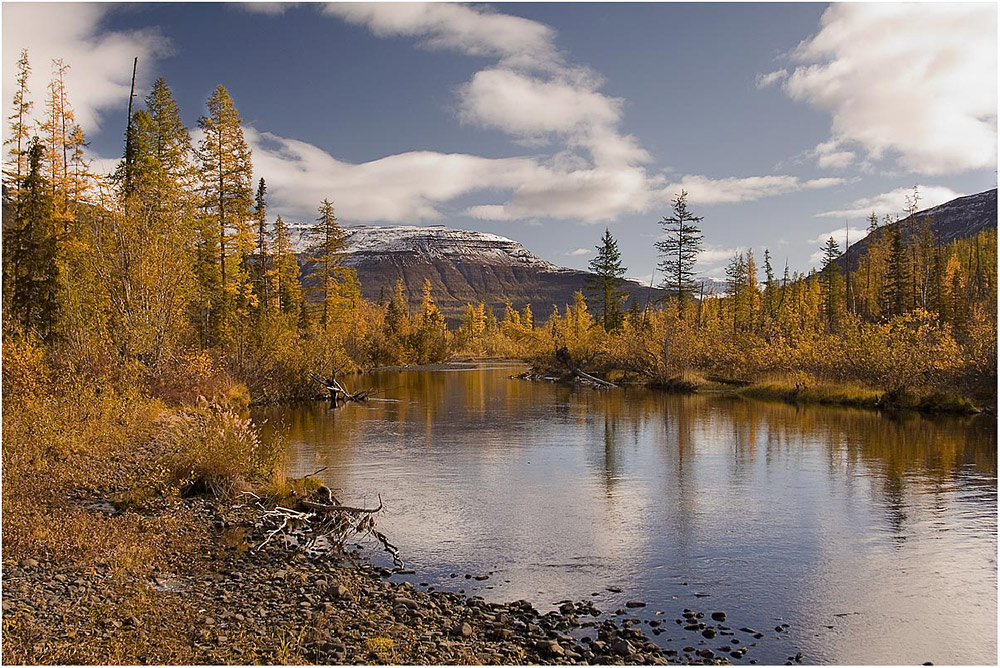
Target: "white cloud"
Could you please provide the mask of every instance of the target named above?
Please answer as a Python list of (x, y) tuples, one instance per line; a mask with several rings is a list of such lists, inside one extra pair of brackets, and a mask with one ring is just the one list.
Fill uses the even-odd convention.
[(848, 3), (829, 6), (823, 16), (819, 33), (801, 43), (790, 55), (798, 65), (781, 86), (792, 99), (806, 102), (832, 115), (831, 142), (840, 150), (816, 155), (831, 167), (847, 164), (847, 144), (861, 148), (872, 161), (895, 157), (904, 168), (926, 175), (995, 168), (997, 156), (997, 8), (995, 3)]
[[(65, 80), (68, 95), (74, 109), (76, 120), (86, 133), (93, 133), (101, 127), (105, 114), (112, 113), (116, 122), (120, 121), (124, 132), (124, 108), (127, 103), (134, 56), (138, 58), (138, 82), (140, 86), (148, 80), (157, 59), (169, 53), (169, 42), (154, 29), (123, 32), (102, 31), (99, 26), (103, 17), (114, 6), (94, 3), (3, 3), (3, 40), (2, 53), (3, 99), (9, 103), (16, 87), (16, 64), (22, 48), (27, 48), (32, 72), (29, 82), (30, 97), (34, 103), (33, 113), (37, 120), (44, 116), (44, 97), (51, 74), (52, 58), (62, 58), (69, 67)], [(4, 123), (4, 137), (10, 131)]]
[[(849, 204), (846, 208), (818, 213), (816, 217), (851, 219), (852, 218), (866, 218), (873, 212), (881, 218), (884, 214), (897, 215), (902, 215), (906, 198), (912, 195), (912, 188), (898, 188), (892, 191), (858, 199)], [(959, 197), (963, 194), (942, 186), (936, 186), (918, 185), (920, 211), (946, 202)]]
[(586, 131), (590, 126), (612, 127), (620, 121), (622, 100), (609, 98), (595, 91), (580, 87), (563, 80), (546, 80), (504, 68), (492, 68), (477, 72), (469, 83), (465, 84), (460, 91), (460, 118), (465, 121), (499, 129), (516, 136), (531, 137), (549, 133), (565, 134)]
[(785, 68), (765, 74), (758, 74), (755, 82), (758, 89), (766, 88), (787, 78), (788, 73)]
[(533, 160), (526, 158), (492, 159), (463, 154), (445, 154), (427, 151), (419, 151), (393, 155), (359, 164), (340, 161), (312, 144), (246, 128), (245, 134), (252, 151), (256, 178), (263, 177), (267, 181), (274, 210), (299, 219), (312, 219), (316, 205), (324, 198), (335, 200), (339, 217), (349, 222), (417, 222), (441, 218), (439, 205), (469, 193), (490, 189), (512, 189), (535, 178), (543, 169)]
[(857, 227), (841, 227), (818, 235), (814, 238), (809, 243), (821, 245), (827, 243), (828, 239), (832, 237), (842, 248), (846, 247), (848, 241), (852, 245), (868, 235), (868, 229)]
[[(739, 246), (727, 248), (710, 245), (705, 245), (698, 255), (696, 266), (701, 267), (711, 266), (721, 262), (726, 263), (734, 256), (739, 253), (745, 253), (748, 247)], [(702, 274), (712, 270), (701, 269)]]
[(842, 169), (847, 167), (854, 163), (856, 159), (856, 155), (853, 151), (847, 150), (843, 150), (838, 142), (834, 140), (819, 143), (809, 155), (816, 159), (817, 166), (823, 169)]
[(328, 4), (324, 11), (358, 25), (368, 26), (377, 36), (407, 36), (421, 39), (427, 47), (455, 50), (468, 55), (496, 57), (497, 63), (478, 72), (457, 90), (459, 119), (463, 122), (501, 130), (518, 142), (536, 146), (557, 143), (554, 155), (536, 160), (532, 178), (517, 184), (509, 201), (471, 206), (466, 213), (477, 218), (495, 220), (519, 220), (541, 218), (574, 219), (589, 222), (613, 220), (621, 214), (647, 210), (656, 199), (653, 191), (664, 179), (651, 175), (641, 166), (651, 158), (634, 137), (621, 132), (623, 101), (600, 93), (601, 78), (587, 68), (569, 64), (555, 46), (555, 31), (541, 23), (495, 12), (481, 6), (412, 3)]
[(564, 254), (571, 257), (576, 257), (588, 255), (594, 253), (594, 250), (587, 248), (578, 248), (574, 250)]
[(715, 179), (700, 175), (684, 175), (679, 182), (670, 184), (662, 192), (672, 198), (683, 189), (688, 191), (688, 202), (710, 205), (755, 201), (762, 198), (796, 192), (807, 189), (818, 189), (836, 186), (845, 183), (845, 179), (825, 177), (805, 181), (795, 176), (781, 175), (734, 177)]
[(248, 1), (239, 3), (242, 9), (250, 13), (261, 14), (272, 16), (276, 16), (284, 14), (287, 10), (292, 8), (300, 3), (294, 2), (269, 2)]
[(341, 18), (352, 24), (366, 26), (378, 37), (405, 36), (423, 38), (422, 44), (430, 48), (454, 50), (473, 56), (490, 56), (500, 59), (505, 65), (512, 66), (550, 69), (562, 66), (562, 58), (553, 45), (555, 31), (541, 23), (519, 17), (497, 13), (488, 8), (446, 3), (330, 3), (324, 7), (324, 13)]

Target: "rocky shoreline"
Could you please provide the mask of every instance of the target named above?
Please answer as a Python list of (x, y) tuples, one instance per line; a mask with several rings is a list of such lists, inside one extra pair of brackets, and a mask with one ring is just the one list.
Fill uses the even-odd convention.
[[(123, 582), (111, 562), (88, 567), (35, 557), (3, 562), (4, 636), (18, 629), (34, 643), (24, 655), (4, 655), (5, 661), (23, 656), (28, 663), (55, 663), (62, 654), (49, 652), (62, 643), (87, 643), (100, 658), (102, 645), (145, 647), (148, 654), (103, 656), (105, 663), (161, 662), (165, 657), (153, 648), (166, 639), (191, 643), (190, 663), (443, 664), (727, 664), (743, 657), (756, 642), (753, 629), (729, 629), (723, 612), (684, 610), (683, 618), (641, 619), (629, 615), (646, 604), (633, 600), (612, 615), (604, 615), (589, 601), (562, 601), (558, 609), (542, 614), (527, 601), (496, 603), (454, 592), (422, 590), (408, 582), (391, 582), (393, 572), (341, 552), (312, 555), (271, 542), (261, 549), (252, 507), (242, 506), (219, 507), (204, 498), (182, 501), (205, 531), (192, 533), (209, 537), (205, 548), (181, 554), (168, 566), (159, 566), (143, 581)], [(663, 633), (669, 626), (699, 631), (705, 640), (696, 646), (663, 647), (649, 637)], [(149, 605), (140, 608), (119, 604), (116, 591), (123, 586), (137, 588)]]

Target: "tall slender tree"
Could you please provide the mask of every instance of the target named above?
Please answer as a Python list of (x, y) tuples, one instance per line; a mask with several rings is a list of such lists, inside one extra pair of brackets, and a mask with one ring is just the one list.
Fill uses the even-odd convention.
[(240, 264), (253, 245), (249, 226), (250, 212), (253, 203), (251, 154), (243, 133), (241, 119), (230, 93), (220, 84), (207, 101), (208, 114), (198, 120), (204, 137), (198, 146), (204, 210), (215, 220), (218, 236), (218, 261), (225, 303), (240, 292), (240, 276), (234, 276), (233, 267), (227, 265), (227, 259), (232, 253)]
[(621, 255), (615, 240), (607, 227), (605, 233), (596, 249), (598, 254), (589, 262), (589, 267), (594, 276), (586, 281), (586, 288), (593, 298), (592, 302), (597, 308), (599, 320), (606, 331), (612, 331), (618, 328), (623, 320), (622, 303), (627, 295), (620, 289), (627, 269), (621, 265)]
[(309, 234), (310, 246), (308, 253), (313, 266), (312, 275), (314, 282), (311, 291), (318, 294), (321, 300), (321, 323), (325, 328), (329, 323), (331, 307), (337, 295), (337, 286), (341, 255), (347, 245), (347, 237), (337, 220), (333, 205), (328, 199), (323, 199), (318, 211), (319, 215)]
[(11, 183), (15, 196), (28, 169), (28, 142), (31, 135), (30, 128), (33, 103), (29, 98), (28, 81), (31, 72), (27, 49), (22, 49), (17, 65), (16, 88), (13, 99), (13, 113), (8, 117), (9, 125), (9, 138), (4, 142), (8, 147), (8, 168), (5, 173)]
[(704, 218), (692, 214), (687, 207), (687, 192), (683, 190), (673, 199), (673, 211), (671, 216), (663, 218), (660, 222), (666, 233), (665, 239), (655, 244), (660, 256), (659, 268), (664, 275), (663, 285), (677, 301), (678, 312), (683, 313), (684, 305), (692, 296), (695, 289), (694, 276), (694, 268), (702, 243), (701, 229), (696, 225)]

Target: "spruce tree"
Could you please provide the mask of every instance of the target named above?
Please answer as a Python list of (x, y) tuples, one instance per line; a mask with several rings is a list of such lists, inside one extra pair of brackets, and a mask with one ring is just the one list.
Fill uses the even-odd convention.
[(842, 277), (836, 261), (841, 255), (839, 245), (831, 235), (823, 247), (823, 261), (821, 273), (825, 308), (827, 316), (827, 323), (830, 331), (834, 331), (838, 326), (843, 299), (842, 292)]
[(890, 242), (888, 264), (887, 296), (888, 311), (890, 315), (900, 315), (908, 311), (911, 305), (910, 297), (911, 291), (911, 269), (907, 251), (902, 235), (896, 224), (890, 228)]
[(340, 256), (347, 246), (347, 235), (340, 226), (335, 215), (333, 204), (327, 199), (323, 199), (318, 211), (319, 215), (309, 234), (310, 246), (308, 252), (312, 267), (313, 286), (309, 290), (318, 294), (321, 300), (321, 322), (324, 327), (328, 324), (332, 303), (337, 295), (337, 282), (340, 266)]
[(302, 300), (302, 293), (299, 276), (299, 267), (289, 230), (287, 225), (280, 215), (276, 218), (273, 228), (273, 239), (272, 244), (276, 294), (278, 307), (283, 314), (298, 314), (301, 308)]
[(254, 215), (257, 227), (257, 255), (254, 265), (254, 283), (257, 294), (260, 311), (265, 314), (270, 308), (269, 297), (269, 282), (270, 272), (268, 267), (269, 259), (267, 254), (266, 219), (267, 209), (266, 194), (267, 190), (265, 180), (260, 178), (255, 196)]
[(694, 268), (702, 243), (701, 231), (697, 225), (704, 218), (693, 214), (687, 210), (687, 192), (683, 190), (673, 201), (673, 212), (671, 216), (663, 218), (660, 222), (666, 233), (666, 238), (656, 243), (661, 259), (658, 267), (664, 275), (663, 286), (677, 301), (678, 312), (682, 314), (685, 303), (692, 297), (695, 288), (694, 275)]
[(627, 269), (621, 265), (621, 256), (615, 240), (607, 228), (600, 244), (596, 246), (597, 254), (589, 263), (589, 267), (594, 276), (588, 279), (585, 285), (588, 291), (593, 297), (592, 301), (597, 307), (600, 322), (606, 331), (613, 331), (621, 325), (623, 317), (621, 306), (626, 294), (620, 288)]
[(27, 147), (28, 167), (20, 185), (21, 206), (12, 226), (4, 231), (4, 286), (10, 293), (8, 302), (12, 318), (26, 330), (35, 332), (44, 338), (51, 334), (57, 318), (59, 307), (59, 272), (57, 262), (57, 232), (53, 215), (51, 190), (43, 174), (44, 149), (36, 137)]

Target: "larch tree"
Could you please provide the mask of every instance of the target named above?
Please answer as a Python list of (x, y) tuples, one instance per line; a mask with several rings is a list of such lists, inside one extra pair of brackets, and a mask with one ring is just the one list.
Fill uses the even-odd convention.
[[(199, 126), (204, 134), (197, 151), (199, 161), (204, 210), (215, 221), (218, 241), (218, 263), (223, 293), (223, 305), (235, 299), (245, 299), (249, 282), (245, 272), (245, 257), (252, 251), (253, 242), (249, 224), (253, 202), (251, 153), (244, 137), (241, 119), (230, 93), (220, 84), (207, 100), (208, 113), (199, 119)], [(236, 259), (235, 266), (227, 261), (231, 255)]]
[(198, 253), (196, 201), (190, 194), (191, 177), (190, 138), (180, 118), (179, 111), (166, 84), (160, 78), (146, 100), (146, 108), (134, 111), (128, 127), (127, 153), (112, 176), (117, 185), (118, 200), (103, 205), (104, 216), (91, 227), (94, 272), (112, 307), (106, 320), (110, 336), (123, 356), (140, 358), (154, 364), (175, 349), (187, 334), (191, 315), (197, 324), (202, 308), (196, 262)]
[(15, 207), (17, 200), (16, 194), (28, 169), (28, 153), (27, 148), (30, 137), (31, 115), (33, 103), (29, 98), (28, 81), (31, 72), (27, 49), (22, 49), (17, 65), (16, 88), (13, 98), (13, 113), (8, 117), (9, 125), (9, 138), (4, 142), (8, 147), (8, 167), (5, 171), (5, 175), (9, 181), (11, 189), (15, 196)]
[(660, 255), (659, 269), (664, 275), (663, 286), (677, 301), (678, 313), (683, 313), (685, 303), (690, 300), (695, 290), (694, 269), (702, 244), (701, 230), (697, 225), (704, 218), (692, 214), (687, 207), (687, 192), (683, 190), (674, 198), (672, 215), (661, 220), (660, 225), (664, 228), (666, 236), (663, 240), (656, 242), (656, 247)]
[(606, 227), (605, 233), (596, 249), (598, 254), (589, 262), (589, 269), (595, 275), (586, 282), (586, 288), (593, 297), (592, 301), (598, 309), (599, 320), (606, 331), (613, 331), (621, 325), (623, 318), (621, 305), (627, 295), (620, 289), (627, 269), (621, 265), (621, 256), (616, 241)]

